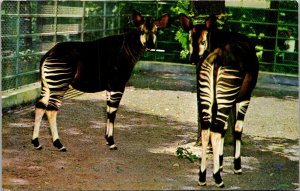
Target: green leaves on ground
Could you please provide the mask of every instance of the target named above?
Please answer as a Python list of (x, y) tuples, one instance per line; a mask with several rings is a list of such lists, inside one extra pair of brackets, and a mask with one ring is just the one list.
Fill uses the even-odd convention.
[(199, 161), (199, 157), (194, 154), (190, 151), (189, 150), (188, 151), (189, 147), (185, 148), (181, 147), (178, 147), (176, 151), (177, 157), (178, 159), (182, 159), (186, 158), (187, 159), (191, 162), (193, 163)]

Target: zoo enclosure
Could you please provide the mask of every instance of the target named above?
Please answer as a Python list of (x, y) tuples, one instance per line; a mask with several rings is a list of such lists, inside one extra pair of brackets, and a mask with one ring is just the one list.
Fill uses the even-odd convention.
[[(147, 52), (142, 59), (149, 60), (188, 63), (187, 59), (180, 58), (181, 45), (174, 40), (175, 34), (178, 29), (177, 16), (170, 11), (170, 7), (177, 7), (177, 2), (173, 1), (114, 1), (6, 1), (2, 2), (1, 11), (2, 15), (1, 20), (1, 33), (2, 49), (1, 53), (2, 67), (2, 90), (10, 90), (34, 83), (39, 81), (39, 63), (41, 56), (58, 42), (67, 41), (84, 41), (93, 40), (102, 37), (121, 33), (128, 24), (130, 14), (133, 9), (140, 10), (143, 15), (159, 17), (163, 13), (169, 12), (173, 19), (171, 27), (161, 32), (158, 38), (157, 49), (160, 51), (152, 52)], [(263, 71), (287, 74), (298, 75), (298, 46), (293, 53), (286, 52), (280, 48), (285, 38), (284, 34), (288, 27), (293, 28), (296, 45), (298, 44), (298, 5), (296, 1), (279, 1), (274, 5), (274, 1), (269, 8), (258, 8), (236, 7), (226, 6), (226, 14), (229, 15), (226, 21), (226, 29), (243, 33), (250, 37), (256, 45), (257, 52), (260, 62), (260, 70)]]

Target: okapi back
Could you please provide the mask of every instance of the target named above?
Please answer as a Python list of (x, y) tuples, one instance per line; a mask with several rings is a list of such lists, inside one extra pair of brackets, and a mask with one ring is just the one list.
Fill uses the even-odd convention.
[(48, 52), (46, 58), (49, 60), (53, 58), (58, 62), (68, 63), (73, 70), (73, 80), (71, 84), (75, 89), (85, 92), (97, 92), (105, 90), (110, 90), (119, 89), (123, 87), (129, 79), (134, 66), (143, 54), (145, 49), (138, 38), (140, 36), (135, 32), (131, 32), (126, 34), (111, 36), (88, 42), (67, 42), (59, 43)]

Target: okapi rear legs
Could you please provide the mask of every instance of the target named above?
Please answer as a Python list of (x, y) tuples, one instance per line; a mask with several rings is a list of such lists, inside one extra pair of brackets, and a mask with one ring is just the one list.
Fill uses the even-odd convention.
[(202, 153), (200, 169), (199, 174), (199, 179), (198, 183), (201, 187), (206, 185), (206, 163), (207, 153), (206, 151), (209, 140), (211, 137), (211, 141), (213, 149), (213, 164), (214, 162), (213, 169), (213, 177), (218, 188), (219, 187), (224, 187), (224, 183), (223, 182), (220, 173), (220, 165), (219, 156), (221, 144), (221, 133), (214, 132), (210, 132), (210, 131), (211, 130), (207, 129), (201, 131), (202, 143)]
[(117, 148), (116, 144), (115, 144), (113, 136), (114, 134), (114, 123), (116, 116), (117, 111), (122, 97), (124, 91), (115, 92), (109, 91), (106, 92), (107, 100), (107, 122), (105, 130), (105, 138), (107, 142), (106, 144), (108, 145), (111, 150), (116, 150)]
[(35, 112), (35, 120), (33, 134), (32, 141), (31, 141), (35, 149), (39, 150), (42, 149), (42, 145), (40, 144), (38, 139), (39, 135), (39, 132), (42, 118), (44, 114), (45, 113), (46, 113), (49, 123), (52, 136), (53, 144), (53, 145), (61, 151), (66, 151), (66, 149), (61, 143), (59, 139), (57, 128), (57, 121), (56, 123), (57, 115), (58, 110), (44, 110), (46, 109), (36, 107)]
[(53, 141), (53, 145), (61, 151), (66, 151), (66, 149), (61, 143), (59, 139), (57, 128), (57, 121), (56, 123), (57, 115), (58, 111), (56, 110), (46, 110), (46, 115), (47, 115), (50, 127)]

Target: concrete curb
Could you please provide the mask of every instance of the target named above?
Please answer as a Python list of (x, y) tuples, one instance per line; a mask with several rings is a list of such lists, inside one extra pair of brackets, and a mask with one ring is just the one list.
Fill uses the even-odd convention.
[(39, 82), (28, 85), (20, 87), (22, 88), (2, 92), (2, 109), (11, 108), (9, 107), (14, 107), (28, 103), (34, 102), (40, 95), (41, 90), (40, 86), (40, 82)]

